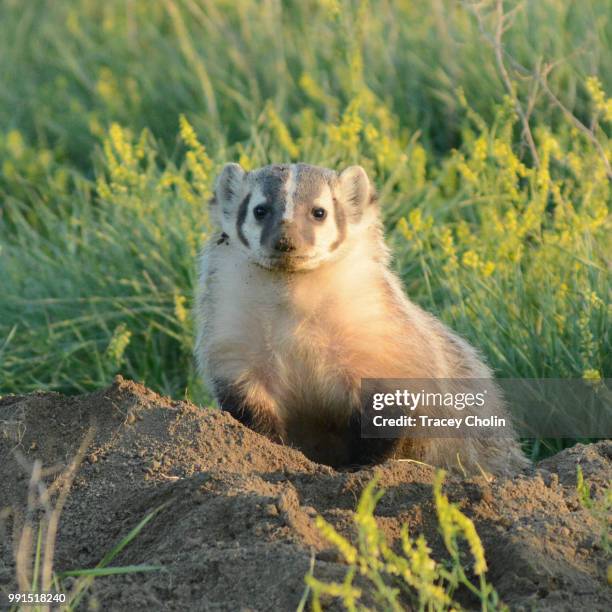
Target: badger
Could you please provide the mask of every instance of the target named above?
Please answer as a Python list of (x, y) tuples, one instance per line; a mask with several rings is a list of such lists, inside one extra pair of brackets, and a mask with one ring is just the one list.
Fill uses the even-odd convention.
[[(527, 464), (515, 437), (401, 437), (385, 439), (363, 437), (361, 429), (363, 414), (360, 389), (362, 379), (492, 379), (491, 371), (471, 345), (406, 297), (399, 279), (390, 267), (390, 249), (385, 245), (380, 209), (372, 183), (361, 166), (350, 166), (341, 172), (302, 163), (271, 165), (247, 172), (235, 163), (226, 164), (219, 175), (210, 204), (211, 218), (216, 228), (199, 257), (199, 280), (195, 304), (196, 336), (195, 354), (199, 372), (221, 408), (245, 425), (279, 443), (295, 446), (312, 460), (338, 468), (378, 463), (392, 458), (409, 458), (442, 467), (497, 474), (513, 473)], [(505, 414), (501, 397), (494, 405), (496, 416)], [(490, 401), (480, 416), (486, 417), (492, 409)]]

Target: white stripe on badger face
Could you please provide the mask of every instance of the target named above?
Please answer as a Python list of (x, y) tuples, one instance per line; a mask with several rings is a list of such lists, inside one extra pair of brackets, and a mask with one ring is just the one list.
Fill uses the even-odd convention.
[(292, 221), (294, 217), (295, 207), (295, 203), (294, 198), (297, 187), (297, 166), (293, 163), (290, 167), (289, 175), (287, 180), (286, 195), (286, 204), (283, 216), (283, 221)]

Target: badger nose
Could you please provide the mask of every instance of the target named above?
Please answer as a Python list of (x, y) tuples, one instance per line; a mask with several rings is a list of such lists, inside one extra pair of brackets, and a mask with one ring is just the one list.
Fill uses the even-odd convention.
[(286, 253), (294, 251), (296, 248), (294, 243), (287, 235), (282, 235), (275, 241), (274, 246), (274, 250), (279, 252)]

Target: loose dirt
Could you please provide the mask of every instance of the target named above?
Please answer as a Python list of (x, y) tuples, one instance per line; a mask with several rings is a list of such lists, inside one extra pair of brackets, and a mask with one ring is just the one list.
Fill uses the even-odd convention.
[[(103, 610), (295, 610), (304, 592), (304, 578), (314, 558), (314, 575), (325, 580), (342, 580), (347, 568), (320, 535), (313, 521), (318, 513), (348, 537), (354, 537), (352, 513), (362, 490), (376, 471), (386, 492), (377, 509), (378, 522), (390, 541), (397, 541), (402, 523), (408, 523), (411, 534), (424, 533), (437, 558), (445, 558), (432, 499), (433, 468), (408, 462), (388, 462), (375, 468), (343, 473), (311, 462), (298, 451), (278, 445), (243, 427), (227, 414), (162, 397), (140, 385), (118, 377), (110, 388), (88, 395), (70, 398), (52, 392), (0, 398), (0, 592), (0, 609), (6, 604), (5, 594), (16, 589), (14, 551), (27, 505), (29, 466), (38, 458), (48, 470), (47, 485), (71, 461), (91, 426), (93, 435), (62, 511), (55, 552), (55, 571), (94, 567), (108, 550), (154, 509), (166, 504), (128, 547), (113, 561), (113, 565), (152, 564), (164, 566), (162, 571), (96, 579), (84, 601)], [(612, 592), (606, 580), (607, 560), (601, 546), (601, 524), (580, 504), (575, 491), (577, 464), (597, 496), (612, 479), (612, 442), (606, 441), (586, 446), (578, 445), (538, 464), (531, 474), (488, 483), (484, 477), (465, 479), (448, 475), (444, 490), (475, 523), (486, 551), (490, 580), (511, 609), (612, 610)]]

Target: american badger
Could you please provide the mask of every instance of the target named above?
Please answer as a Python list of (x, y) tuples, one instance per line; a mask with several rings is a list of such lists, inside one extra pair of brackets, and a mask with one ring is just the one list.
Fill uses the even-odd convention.
[(506, 473), (526, 465), (516, 440), (506, 438), (369, 439), (361, 436), (360, 380), (365, 378), (408, 379), (491, 379), (491, 373), (474, 348), (404, 296), (399, 280), (389, 267), (390, 255), (384, 241), (381, 219), (374, 190), (363, 167), (353, 165), (340, 173), (306, 164), (270, 165), (247, 173), (234, 162), (224, 167), (217, 181), (210, 208), (219, 230), (205, 247), (200, 260), (198, 297), (196, 304), (197, 335), (196, 356), (200, 372), (222, 408), (249, 427), (278, 441), (298, 447), (311, 459), (337, 467), (373, 463), (392, 457), (408, 457), (441, 466)]

